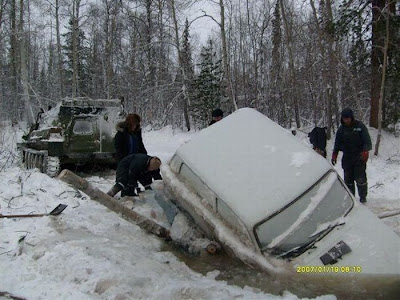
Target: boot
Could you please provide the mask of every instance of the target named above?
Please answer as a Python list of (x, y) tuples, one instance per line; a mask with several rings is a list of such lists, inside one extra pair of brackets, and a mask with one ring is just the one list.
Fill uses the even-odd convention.
[(116, 184), (106, 193), (110, 196), (113, 197), (122, 189), (120, 185)]

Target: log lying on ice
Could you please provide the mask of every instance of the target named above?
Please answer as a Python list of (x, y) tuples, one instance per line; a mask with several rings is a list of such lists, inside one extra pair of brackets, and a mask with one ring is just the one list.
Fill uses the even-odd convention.
[(400, 209), (397, 210), (387, 211), (377, 216), (381, 219), (394, 216), (399, 215), (400, 215)]
[(89, 182), (72, 172), (65, 169), (59, 174), (58, 178), (80, 190), (86, 194), (92, 199), (102, 204), (111, 210), (122, 215), (123, 218), (129, 221), (134, 221), (138, 226), (147, 231), (160, 237), (164, 238), (169, 239), (169, 230), (168, 230), (150, 219), (145, 217), (130, 209), (126, 207), (121, 203), (108, 195), (97, 188), (92, 186)]

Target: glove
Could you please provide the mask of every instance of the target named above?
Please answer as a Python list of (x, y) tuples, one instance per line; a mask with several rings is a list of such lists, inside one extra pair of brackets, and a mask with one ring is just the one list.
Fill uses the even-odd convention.
[(368, 160), (369, 156), (369, 152), (367, 151), (363, 151), (361, 154), (361, 159), (365, 164)]
[(332, 154), (332, 158), (331, 161), (332, 165), (335, 165), (337, 163), (337, 159), (338, 153), (337, 152), (333, 152)]
[(137, 196), (136, 190), (136, 186), (129, 185), (127, 186), (123, 189), (121, 193), (121, 197), (128, 196)]

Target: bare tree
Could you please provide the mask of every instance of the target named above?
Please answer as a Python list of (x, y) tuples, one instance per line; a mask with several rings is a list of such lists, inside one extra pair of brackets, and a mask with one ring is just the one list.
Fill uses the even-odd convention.
[(3, 16), (4, 10), (8, 2), (7, 0), (0, 0), (0, 30), (1, 30), (3, 22)]
[(332, 107), (337, 98), (336, 85), (336, 72), (337, 66), (334, 45), (334, 37), (332, 32), (333, 20), (331, 1), (330, 0), (326, 0), (325, 4), (322, 8), (322, 17), (321, 15), (323, 29), (321, 26), (317, 15), (317, 11), (315, 7), (314, 0), (310, 0), (310, 4), (312, 9), (315, 23), (317, 28), (318, 36), (318, 45), (323, 64), (322, 73), (323, 83), (325, 87), (324, 94), (326, 100), (325, 107), (325, 119), (326, 121), (328, 138), (330, 138), (330, 134), (332, 130)]
[[(176, 14), (175, 0), (170, 0), (170, 4), (172, 13), (174, 27), (175, 37), (175, 43), (177, 50), (180, 70), (179, 70), (182, 74), (182, 85), (183, 99), (184, 117), (187, 130), (190, 131), (191, 127), (190, 126), (190, 122), (188, 108), (190, 101), (189, 87), (187, 85), (188, 81), (188, 75), (185, 68), (180, 45), (178, 22)], [(186, 19), (186, 24), (188, 24), (188, 22)], [(187, 25), (187, 31), (189, 26)]]
[(372, 8), (372, 35), (371, 39), (372, 43), (371, 64), (371, 101), (370, 122), (370, 126), (377, 128), (379, 127), (379, 103), (381, 87), (382, 86), (381, 81), (382, 80), (381, 69), (383, 57), (384, 40), (385, 32), (385, 21), (383, 17), (382, 18), (382, 13), (385, 7), (386, 0), (371, 0)]
[(220, 9), (220, 22), (218, 23), (220, 27), (221, 38), (222, 46), (222, 57), (224, 69), (224, 72), (226, 77), (228, 90), (228, 95), (230, 99), (232, 106), (233, 110), (237, 110), (238, 108), (235, 97), (233, 87), (230, 70), (228, 59), (228, 53), (226, 37), (225, 22), (225, 9), (224, 2), (225, 1), (221, 0), (219, 1)]
[(79, 20), (80, 6), (81, 0), (73, 0), (72, 13), (72, 97), (76, 97), (79, 93), (79, 86), (78, 82), (79, 76), (78, 71), (79, 73), (78, 66), (78, 49), (79, 27)]
[(55, 0), (55, 9), (56, 29), (57, 50), (57, 61), (59, 77), (60, 93), (61, 97), (65, 97), (65, 81), (63, 63), (62, 53), (61, 49), (62, 49), (61, 45), (60, 26), (60, 17), (59, 13), (60, 7), (60, 0)]
[(27, 57), (26, 53), (27, 49), (25, 44), (26, 36), (24, 28), (24, 0), (20, 0), (20, 5), (19, 34), (20, 58), (21, 82), (25, 107), (25, 119), (29, 124), (33, 122), (34, 118), (33, 110), (30, 103), (29, 84), (28, 70), (27, 65)]
[(289, 59), (289, 70), (291, 78), (291, 83), (293, 86), (294, 90), (292, 93), (292, 103), (294, 104), (295, 120), (297, 128), (301, 128), (300, 113), (298, 99), (298, 95), (296, 91), (297, 87), (297, 79), (295, 69), (293, 53), (292, 33), (292, 29), (289, 22), (285, 5), (283, 0), (280, 0), (281, 12), (284, 26), (286, 42), (288, 51)]
[(380, 91), (378, 110), (378, 129), (377, 142), (376, 140), (374, 155), (378, 155), (379, 151), (379, 147), (381, 139), (382, 131), (382, 109), (384, 97), (385, 84), (387, 68), (388, 59), (389, 37), (389, 24), (390, 16), (389, 7), (387, 6), (385, 10), (387, 11), (385, 18), (385, 22), (386, 26), (385, 25), (386, 32), (384, 44), (383, 55), (384, 53), (382, 71), (382, 75)]
[(105, 1), (106, 16), (105, 25), (105, 31), (106, 39), (105, 50), (106, 72), (106, 90), (107, 98), (111, 98), (112, 91), (113, 75), (113, 58), (116, 29), (116, 23), (117, 23), (116, 19), (118, 15), (119, 11), (119, 1)]
[(13, 101), (15, 117), (18, 119), (19, 111), (19, 100), (17, 96), (18, 92), (18, 82), (17, 75), (19, 67), (19, 58), (18, 49), (19, 45), (17, 36), (18, 36), (17, 30), (16, 13), (17, 8), (16, 5), (16, 0), (11, 0), (10, 15), (10, 23), (11, 27), (10, 34), (10, 65), (11, 87), (12, 93), (14, 97)]

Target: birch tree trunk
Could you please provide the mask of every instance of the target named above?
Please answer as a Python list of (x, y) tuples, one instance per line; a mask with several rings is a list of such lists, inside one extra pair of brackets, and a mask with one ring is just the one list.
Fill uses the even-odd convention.
[(54, 0), (56, 1), (55, 6), (56, 29), (57, 50), (58, 61), (57, 65), (58, 67), (60, 91), (61, 98), (65, 97), (65, 81), (63, 67), (63, 61), (61, 47), (60, 23), (60, 19), (59, 12), (60, 7), (59, 0)]
[(110, 99), (112, 95), (113, 71), (113, 60), (114, 36), (116, 29), (116, 18), (118, 10), (118, 3), (114, 1), (110, 3), (106, 1), (106, 29), (105, 27), (106, 33), (106, 43), (105, 48), (106, 54), (105, 52), (106, 60), (106, 90), (107, 98)]
[(11, 84), (12, 94), (14, 95), (13, 102), (14, 117), (19, 120), (19, 98), (17, 97), (18, 93), (18, 82), (17, 78), (18, 68), (18, 45), (16, 21), (16, 0), (11, 0), (10, 17), (10, 24), (11, 28), (10, 37), (10, 62), (11, 68), (10, 72), (11, 78)]
[[(336, 74), (337, 60), (335, 54), (334, 44), (335, 42), (332, 33), (326, 32), (327, 29), (322, 29), (319, 24), (317, 13), (314, 2), (314, 0), (310, 0), (310, 4), (313, 12), (314, 20), (316, 24), (318, 35), (318, 45), (321, 56), (325, 64), (322, 73), (323, 83), (325, 90), (326, 102), (325, 109), (328, 140), (330, 139), (332, 128), (332, 107), (335, 102), (336, 105), (337, 91), (336, 85), (337, 83)], [(325, 24), (331, 26), (333, 19), (331, 1), (327, 0), (323, 19)]]
[[(3, 17), (3, 11), (4, 13), (5, 4), (8, 2), (4, 0), (0, 0), (0, 30), (1, 32)], [(0, 41), (1, 43), (1, 39)]]
[(298, 96), (296, 92), (297, 88), (297, 81), (295, 71), (293, 52), (292, 35), (292, 31), (289, 27), (286, 11), (284, 5), (283, 0), (280, 0), (281, 10), (282, 17), (284, 26), (288, 53), (289, 57), (289, 68), (290, 76), (291, 80), (290, 81), (293, 86), (294, 90), (291, 97), (294, 105), (295, 119), (297, 128), (301, 127), (299, 107), (298, 99), (297, 98)]
[[(333, 105), (337, 99), (337, 90), (336, 83), (337, 85), (336, 75), (337, 65), (335, 57), (335, 44), (333, 32), (330, 31), (326, 33), (327, 38), (329, 63), (328, 74), (329, 85), (327, 97), (326, 124), (328, 128), (327, 131), (327, 137), (329, 140), (331, 136), (332, 126), (332, 109)], [(326, 0), (326, 10), (327, 18), (326, 22), (329, 27), (333, 26), (333, 15), (332, 11), (331, 0)]]
[(34, 114), (32, 108), (30, 104), (29, 85), (28, 81), (29, 79), (28, 77), (27, 60), (25, 42), (26, 36), (24, 30), (24, 0), (20, 0), (20, 11), (19, 30), (19, 34), (20, 56), (21, 64), (20, 62), (21, 78), (21, 82), (23, 93), (23, 100), (25, 107), (24, 114), (25, 112), (25, 119), (29, 125), (34, 122)]
[(224, 2), (225, 1), (221, 0), (219, 1), (220, 7), (220, 19), (221, 17), (220, 25), (221, 35), (222, 47), (222, 51), (224, 70), (227, 82), (228, 93), (228, 97), (230, 98), (231, 105), (232, 103), (233, 110), (237, 110), (238, 108), (234, 94), (231, 77), (228, 59), (228, 54), (226, 38), (225, 25), (225, 11)]
[(179, 38), (178, 23), (177, 19), (176, 14), (175, 0), (171, 0), (170, 5), (171, 3), (171, 7), (172, 13), (174, 26), (175, 38), (175, 42), (178, 54), (179, 65), (183, 78), (182, 88), (183, 94), (183, 103), (184, 117), (187, 130), (190, 131), (191, 127), (190, 126), (190, 122), (188, 110), (188, 103), (190, 103), (190, 96), (186, 84), (188, 81), (187, 75), (185, 71), (185, 67), (183, 65), (182, 56)]
[(79, 27), (79, 16), (80, 4), (81, 0), (74, 0), (73, 5), (73, 14), (72, 37), (72, 63), (73, 67), (72, 82), (72, 97), (75, 97), (79, 95), (79, 86), (78, 79), (79, 81), (78, 58), (78, 49)]

